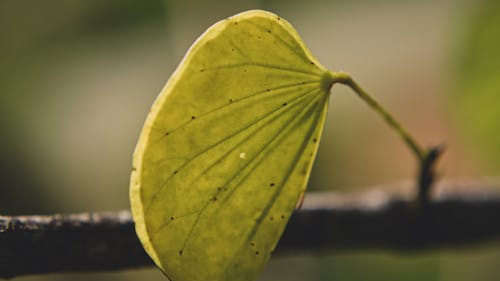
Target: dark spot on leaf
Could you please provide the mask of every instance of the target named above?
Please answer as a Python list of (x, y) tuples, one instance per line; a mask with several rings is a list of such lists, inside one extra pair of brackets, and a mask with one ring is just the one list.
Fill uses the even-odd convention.
[(229, 99), (229, 103), (232, 103), (234, 100), (233, 99)]
[(135, 171), (136, 171), (136, 167), (133, 167), (132, 170)]
[(196, 116), (192, 116), (191, 119), (194, 120), (196, 119)]
[(218, 201), (217, 200), (217, 197), (215, 196), (210, 199), (214, 202)]
[(285, 216), (283, 215), (281, 215), (281, 219), (285, 219)]
[(230, 50), (234, 52), (236, 50), (234, 48), (230, 48), (232, 49)]
[(204, 72), (204, 69), (200, 69), (200, 72)]
[(270, 183), (269, 187), (270, 186), (271, 187), (275, 186), (275, 183)]
[(182, 257), (183, 251), (184, 250), (180, 250), (179, 252), (179, 256), (180, 254)]
[(286, 103), (281, 104), (284, 106), (285, 106), (288, 104)]
[(262, 37), (260, 36), (258, 36), (258, 39), (262, 39)]
[(256, 250), (255, 255), (259, 255), (259, 251), (257, 251)]
[(255, 246), (255, 242), (251, 242), (250, 244), (253, 248)]
[(314, 138), (313, 141), (315, 144), (317, 142), (317, 138)]
[(178, 171), (176, 170), (172, 173), (174, 173), (174, 175), (178, 173)]
[(265, 90), (268, 92), (272, 91), (268, 88)]
[(235, 20), (234, 25), (238, 25), (238, 21), (237, 23)]
[(170, 217), (171, 222), (173, 219), (174, 221), (174, 217)]
[(270, 221), (273, 221), (274, 219), (274, 217), (272, 215), (270, 218)]
[(167, 132), (166, 131), (165, 136), (167, 136), (171, 133)]
[(267, 33), (271, 33), (271, 30), (269, 28), (267, 31), (269, 32)]
[(217, 187), (217, 191), (219, 191), (219, 193), (222, 189), (222, 187)]
[(310, 62), (311, 65), (314, 65), (314, 62)]
[(278, 22), (280, 19), (280, 17), (277, 17)]

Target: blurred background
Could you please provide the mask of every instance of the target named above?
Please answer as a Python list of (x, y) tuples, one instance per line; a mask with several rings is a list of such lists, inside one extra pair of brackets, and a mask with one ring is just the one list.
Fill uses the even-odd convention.
[[(43, 214), (47, 213), (116, 210), (128, 208), (128, 185), (132, 153), (149, 107), (192, 42), (214, 22), (242, 11), (255, 8), (270, 10), (289, 20), (297, 29), (312, 52), (329, 69), (347, 71), (391, 112), (425, 145), (446, 143), (448, 148), (440, 166), (444, 178), (486, 178), (498, 176), (500, 167), (500, 1), (488, 0), (397, 1), (393, 0), (328, 1), (230, 0), (198, 1), (150, 0), (146, 1), (74, 0), (0, 0), (0, 214)], [(414, 178), (416, 168), (413, 156), (394, 133), (350, 91), (341, 86), (334, 86), (326, 128), (309, 186), (310, 190), (329, 190), (347, 192)], [(294, 256), (273, 258), (259, 280), (451, 280), (498, 280), (500, 273), (500, 246), (489, 245), (476, 248), (457, 249), (410, 255), (386, 252), (335, 253), (319, 256)], [(112, 273), (86, 274), (57, 274), (17, 278), (19, 280), (166, 280), (158, 270), (152, 268)]]

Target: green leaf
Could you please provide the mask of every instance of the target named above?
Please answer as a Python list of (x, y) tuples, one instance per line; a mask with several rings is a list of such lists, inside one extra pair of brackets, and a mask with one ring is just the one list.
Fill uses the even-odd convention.
[(176, 281), (232, 280), (254, 280), (270, 257), (299, 199), (304, 193), (324, 124), (333, 77), (309, 52), (297, 33), (288, 22), (269, 12), (255, 10), (242, 13), (219, 22), (208, 29), (192, 46), (155, 102), (148, 116), (135, 151), (130, 196), (137, 233), (147, 252), (169, 278)]

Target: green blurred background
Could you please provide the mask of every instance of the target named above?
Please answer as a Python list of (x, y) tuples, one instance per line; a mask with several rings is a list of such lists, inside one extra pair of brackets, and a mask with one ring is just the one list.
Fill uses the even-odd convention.
[[(128, 208), (128, 185), (132, 153), (141, 127), (151, 104), (189, 46), (208, 26), (221, 19), (248, 9), (259, 8), (276, 12), (293, 23), (314, 54), (328, 69), (348, 71), (420, 140), (428, 145), (446, 142), (448, 149), (441, 165), (442, 174), (448, 178), (495, 177), (500, 171), (500, 81), (500, 1), (455, 0), (431, 1), (362, 0), (358, 1), (236, 0), (196, 1), (151, 0), (147, 1), (73, 0), (0, 0), (0, 214), (18, 214), (115, 210)], [(327, 125), (310, 183), (310, 190), (350, 191), (413, 178), (415, 173), (414, 157), (390, 129), (349, 90), (336, 85), (333, 94)], [(274, 257), (259, 280), (459, 280), (500, 280), (500, 247), (492, 245), (407, 255), (382, 252), (335, 253), (319, 256)], [(113, 273), (85, 274), (58, 274), (17, 278), (17, 280), (166, 280), (156, 268)]]

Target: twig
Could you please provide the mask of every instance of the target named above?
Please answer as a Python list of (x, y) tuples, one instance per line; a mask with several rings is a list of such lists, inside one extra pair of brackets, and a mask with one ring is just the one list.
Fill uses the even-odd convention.
[[(406, 252), (462, 247), (500, 240), (500, 189), (498, 184), (473, 181), (443, 182), (434, 187), (426, 208), (419, 208), (413, 199), (415, 191), (411, 183), (398, 185), (393, 188), (373, 188), (368, 191), (356, 194), (316, 193), (308, 194), (301, 210), (294, 214), (276, 250), (276, 254), (313, 253), (377, 249)], [(40, 216), (0, 216), (0, 279), (23, 275), (55, 272), (120, 270), (152, 265), (135, 236), (129, 211), (110, 213)]]
[(438, 159), (439, 160), (445, 149), (445, 145), (440, 145), (433, 147), (429, 148), (420, 164), (420, 169), (418, 179), (418, 188), (417, 201), (420, 208), (426, 208), (429, 202), (430, 198), (431, 189), (436, 179), (436, 174), (435, 170)]

